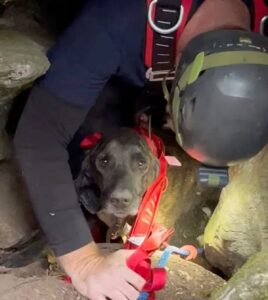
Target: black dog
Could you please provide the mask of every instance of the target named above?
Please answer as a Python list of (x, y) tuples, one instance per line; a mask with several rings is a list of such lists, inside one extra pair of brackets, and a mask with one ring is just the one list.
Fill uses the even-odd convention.
[[(150, 150), (144, 139), (142, 138), (131, 128), (135, 126), (135, 115), (137, 111), (142, 111), (149, 110), (156, 112), (154, 119), (156, 124), (160, 124), (163, 118), (163, 114), (165, 110), (165, 100), (161, 97), (148, 93), (146, 89), (138, 89), (118, 80), (112, 79), (107, 84), (99, 96), (95, 106), (90, 110), (86, 119), (76, 134), (73, 140), (69, 146), (70, 160), (69, 160), (80, 202), (83, 206), (90, 214), (97, 215), (108, 225), (114, 224), (114, 220), (107, 222), (107, 218), (102, 219), (101, 215), (109, 215), (121, 220), (128, 216), (132, 216), (136, 215), (142, 197), (149, 185), (153, 182), (157, 175), (159, 167), (157, 159)], [(81, 140), (86, 136), (92, 134), (97, 131), (102, 133), (102, 139), (91, 149), (84, 151), (79, 147)], [(157, 105), (158, 109), (154, 109)]]
[(126, 128), (117, 128), (117, 129), (106, 132), (93, 149), (89, 149), (83, 162), (81, 171), (76, 181), (80, 200), (91, 214), (95, 214), (101, 211), (119, 218), (124, 218), (128, 216), (136, 216), (139, 205), (143, 195), (150, 184), (154, 181), (158, 174), (159, 166), (158, 160), (149, 148), (144, 139), (137, 134), (134, 130)]

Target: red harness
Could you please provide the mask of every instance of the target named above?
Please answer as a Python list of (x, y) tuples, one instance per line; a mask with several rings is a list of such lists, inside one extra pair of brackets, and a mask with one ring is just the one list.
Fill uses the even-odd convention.
[[(158, 209), (162, 193), (165, 191), (167, 184), (167, 163), (164, 152), (164, 146), (160, 138), (153, 134), (151, 139), (145, 129), (137, 128), (136, 130), (142, 138), (144, 138), (152, 152), (158, 158), (160, 167), (158, 176), (152, 184), (148, 188), (141, 202), (135, 222), (131, 230), (127, 241), (124, 247), (126, 249), (135, 249), (142, 245), (146, 240), (146, 252), (149, 253), (159, 248), (164, 241), (173, 233), (173, 230), (165, 230), (159, 225), (154, 224), (155, 217)], [(158, 233), (156, 237), (156, 232)]]
[(154, 292), (163, 288), (166, 283), (166, 272), (164, 268), (152, 268), (150, 257), (153, 253), (155, 251), (160, 248), (163, 243), (167, 241), (169, 237), (173, 234), (174, 230), (173, 228), (167, 229), (160, 225), (154, 223), (155, 218), (162, 194), (165, 190), (167, 185), (167, 162), (165, 158), (164, 147), (163, 143), (160, 138), (154, 135), (150, 138), (145, 130), (141, 128), (135, 129), (146, 141), (150, 149), (159, 160), (160, 168), (158, 176), (152, 184), (148, 188), (141, 202), (135, 222), (131, 230), (127, 241), (124, 246), (125, 249), (137, 249), (133, 255), (127, 260), (128, 267), (130, 268), (140, 275), (146, 280), (146, 284), (143, 289), (143, 292), (147, 292), (149, 294), (147, 299), (151, 300), (155, 299)]

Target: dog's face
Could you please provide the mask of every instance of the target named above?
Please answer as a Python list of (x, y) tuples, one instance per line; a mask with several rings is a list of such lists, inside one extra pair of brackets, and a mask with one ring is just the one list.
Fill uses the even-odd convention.
[(124, 128), (120, 128), (115, 132), (111, 132), (108, 136), (104, 136), (100, 142), (93, 149), (89, 150), (83, 163), (82, 176), (85, 184), (86, 175), (88, 180), (90, 178), (92, 184), (96, 185), (98, 189), (98, 195), (94, 197), (92, 190), (82, 189), (82, 198), (87, 201), (90, 212), (95, 213), (101, 210), (109, 214), (113, 214), (117, 217), (122, 218), (132, 215), (136, 215), (142, 197), (149, 185), (154, 181), (158, 174), (159, 168), (159, 164), (157, 159), (150, 150), (145, 141), (133, 130)]

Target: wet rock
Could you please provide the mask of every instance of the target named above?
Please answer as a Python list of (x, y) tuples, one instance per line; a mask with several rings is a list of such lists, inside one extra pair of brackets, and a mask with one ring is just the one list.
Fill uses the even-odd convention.
[(0, 164), (0, 249), (6, 249), (17, 246), (25, 242), (31, 238), (37, 228), (32, 210), (27, 197), (26, 191), (25, 191), (18, 171), (14, 164), (9, 161), (2, 161)]
[(230, 169), (230, 182), (223, 190), (219, 203), (206, 228), (204, 238), (207, 259), (215, 266), (219, 268), (230, 277), (239, 267), (241, 267), (251, 255), (263, 249), (265, 244), (268, 239), (268, 144), (260, 153), (250, 160)]
[(251, 257), (249, 259), (234, 275), (228, 282), (225, 286), (214, 293), (210, 299), (213, 300), (226, 300), (224, 299), (233, 300), (264, 300), (268, 299), (268, 244), (262, 251), (258, 252)]

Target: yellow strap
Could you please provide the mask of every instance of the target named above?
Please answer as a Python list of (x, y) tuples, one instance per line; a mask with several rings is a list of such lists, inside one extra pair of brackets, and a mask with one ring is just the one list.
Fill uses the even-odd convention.
[(268, 65), (268, 53), (259, 52), (255, 51), (228, 51), (224, 52), (216, 53), (205, 56), (204, 52), (199, 53), (195, 58), (193, 62), (188, 66), (178, 82), (178, 84), (181, 90), (185, 88), (187, 84), (191, 84), (198, 78), (201, 71), (207, 70), (216, 67), (220, 67), (233, 65), (246, 64), (253, 64)]
[(165, 100), (168, 102), (169, 102), (170, 96), (170, 94), (167, 87), (166, 81), (165, 77), (162, 82), (162, 88)]

